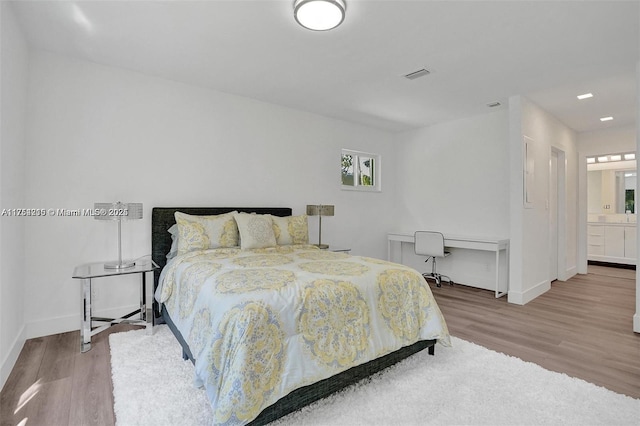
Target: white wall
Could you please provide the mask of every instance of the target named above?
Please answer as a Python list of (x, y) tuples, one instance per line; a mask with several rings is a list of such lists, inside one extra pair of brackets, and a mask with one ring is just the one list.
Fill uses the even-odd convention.
[[(395, 150), (390, 133), (231, 95), (47, 53), (33, 52), (31, 58), (27, 132), (26, 205), (36, 208), (91, 208), (94, 202), (143, 202), (145, 210), (144, 220), (123, 223), (123, 257), (133, 258), (150, 253), (150, 211), (153, 206), (290, 206), (296, 215), (304, 213), (306, 204), (335, 204), (335, 217), (323, 219), (323, 243), (352, 248), (353, 253), (379, 257), (386, 256), (386, 233), (392, 221), (395, 181)], [(76, 264), (116, 258), (116, 224), (87, 217), (48, 217), (26, 221), (26, 300), (27, 336), (32, 337), (80, 328), (80, 281), (70, 278)], [(343, 147), (382, 155), (383, 191), (377, 194), (340, 190), (340, 154)], [(108, 279), (98, 286), (97, 311), (132, 305), (138, 300), (136, 277), (129, 281)], [(317, 219), (309, 218), (312, 242), (317, 239)]]
[[(566, 169), (564, 190), (566, 198), (560, 207), (566, 222), (559, 235), (559, 244), (565, 248), (565, 255), (560, 263), (559, 279), (567, 279), (577, 273), (577, 224), (578, 170), (577, 137), (574, 131), (524, 97), (514, 96), (509, 99), (510, 162), (511, 166), (510, 179), (511, 243), (510, 284), (509, 303), (524, 304), (550, 289), (549, 272), (550, 268), (549, 249), (550, 245), (549, 230), (549, 212), (550, 156), (553, 148), (564, 152)], [(533, 206), (525, 209), (523, 199), (523, 141), (525, 135), (532, 140), (534, 160)]]
[[(633, 126), (613, 127), (596, 131), (578, 133), (578, 147), (580, 156), (592, 156), (600, 154), (607, 154), (625, 152), (635, 152), (636, 148), (635, 144), (636, 138), (636, 128)], [(584, 163), (586, 168), (586, 158)]]
[[(2, 52), (0, 90), (1, 95), (0, 114), (0, 209), (19, 208), (24, 206), (24, 135), (28, 58), (27, 44), (19, 29), (11, 8), (7, 2), (0, 2), (1, 32), (1, 48)], [(24, 270), (26, 265), (24, 261), (24, 218), (1, 216), (0, 221), (0, 389), (4, 384), (25, 342), (24, 323)]]
[[(412, 233), (416, 230), (431, 230), (454, 234), (509, 238), (509, 189), (508, 116), (506, 110), (498, 110), (487, 114), (440, 124), (404, 133), (399, 137), (397, 169), (399, 183), (397, 197), (395, 230)], [(455, 250), (451, 257), (438, 261), (438, 271), (451, 277), (455, 282), (472, 284), (481, 287), (494, 289), (495, 285), (495, 255), (491, 253), (465, 250)], [(412, 245), (405, 245), (403, 252), (403, 263), (425, 271), (424, 258), (415, 256)]]
[[(636, 130), (636, 154), (640, 153), (640, 61), (638, 61), (636, 65), (636, 87), (637, 93)], [(636, 310), (633, 319), (633, 331), (640, 334), (640, 269), (636, 268)], [(640, 230), (640, 226), (636, 226), (637, 240), (637, 253), (640, 253)], [(636, 181), (636, 194), (638, 194), (640, 187), (639, 178)], [(640, 170), (640, 161), (636, 160), (637, 166), (637, 170)]]

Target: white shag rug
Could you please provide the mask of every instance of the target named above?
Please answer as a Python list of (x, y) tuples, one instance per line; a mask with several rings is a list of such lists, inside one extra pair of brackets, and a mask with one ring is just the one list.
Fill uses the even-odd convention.
[[(464, 340), (452, 338), (453, 347), (447, 348), (437, 345), (435, 357), (423, 351), (373, 377), (277, 421), (273, 425), (428, 425), (636, 425), (640, 424), (640, 400), (619, 394), (579, 379), (546, 370), (535, 364), (492, 351)], [(203, 390), (192, 387), (193, 369), (191, 362), (182, 360), (180, 346), (166, 325), (156, 327), (153, 335), (147, 335), (144, 329), (110, 335), (112, 376), (114, 389), (114, 409), (118, 426), (167, 425), (211, 425), (211, 410)]]

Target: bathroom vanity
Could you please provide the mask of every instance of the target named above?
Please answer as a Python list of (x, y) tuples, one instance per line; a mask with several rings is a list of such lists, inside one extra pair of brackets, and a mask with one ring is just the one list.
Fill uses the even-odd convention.
[(590, 221), (587, 225), (587, 239), (588, 247), (587, 254), (588, 260), (632, 265), (636, 265), (636, 223), (632, 222), (613, 222), (616, 216), (627, 216), (625, 215), (607, 215), (604, 221)]

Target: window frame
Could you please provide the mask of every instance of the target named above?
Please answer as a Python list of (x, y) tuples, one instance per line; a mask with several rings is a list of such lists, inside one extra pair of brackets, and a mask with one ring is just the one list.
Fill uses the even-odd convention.
[[(353, 191), (376, 192), (381, 192), (381, 165), (382, 161), (380, 155), (372, 153), (347, 149), (342, 149), (341, 151), (340, 182), (342, 190)], [(371, 185), (362, 185), (356, 177), (361, 175), (360, 170), (361, 158), (373, 159), (372, 178), (373, 181)], [(348, 155), (352, 157), (353, 179), (353, 185), (344, 184), (343, 175), (344, 175), (343, 158)]]

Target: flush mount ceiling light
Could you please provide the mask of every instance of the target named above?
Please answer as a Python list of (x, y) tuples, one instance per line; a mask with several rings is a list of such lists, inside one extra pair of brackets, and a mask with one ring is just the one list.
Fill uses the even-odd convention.
[(593, 94), (591, 93), (584, 93), (586, 94), (579, 95), (578, 94), (577, 99), (582, 100), (587, 99), (593, 97)]
[(344, 19), (345, 15), (346, 5), (343, 0), (295, 0), (294, 5), (294, 16), (297, 22), (302, 26), (308, 29), (316, 31), (323, 31), (330, 30), (340, 25)]

